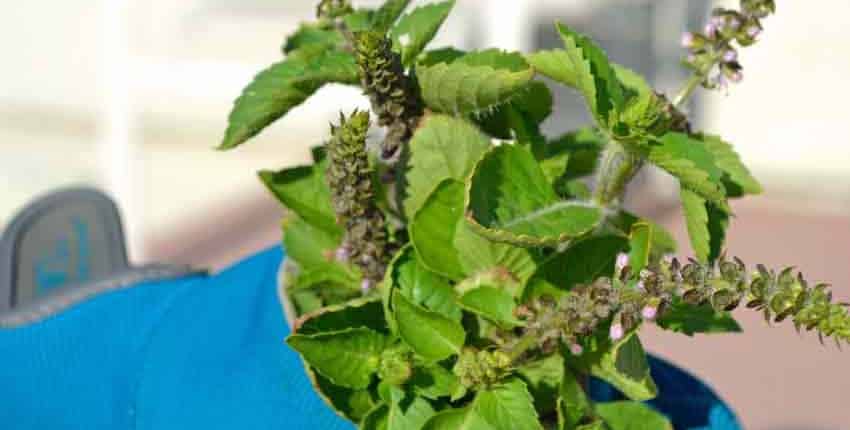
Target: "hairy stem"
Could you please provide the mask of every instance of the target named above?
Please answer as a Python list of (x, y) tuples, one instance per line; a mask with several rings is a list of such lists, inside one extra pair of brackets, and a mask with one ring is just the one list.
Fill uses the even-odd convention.
[(627, 185), (634, 177), (643, 165), (643, 159), (637, 154), (628, 150), (612, 139), (605, 149), (602, 155), (596, 178), (596, 187), (593, 199), (596, 204), (602, 207), (618, 206)]

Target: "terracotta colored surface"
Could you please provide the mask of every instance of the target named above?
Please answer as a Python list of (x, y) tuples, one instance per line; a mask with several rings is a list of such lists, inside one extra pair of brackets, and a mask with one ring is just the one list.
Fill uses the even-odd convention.
[[(735, 335), (701, 336), (696, 342), (684, 336), (649, 328), (644, 333), (643, 340), (649, 350), (688, 369), (711, 384), (736, 410), (748, 430), (838, 430), (850, 428), (850, 351), (840, 352), (832, 343), (822, 348), (814, 335), (798, 336), (788, 323), (769, 328), (757, 313), (741, 309), (736, 315), (746, 332)], [(850, 216), (803, 216), (767, 208), (757, 200), (745, 206), (737, 206), (728, 248), (750, 264), (761, 262), (772, 267), (795, 265), (803, 269), (810, 280), (830, 280), (838, 298), (850, 301)], [(279, 239), (279, 207), (259, 191), (228, 203), (227, 207), (209, 211), (206, 223), (193, 224), (178, 232), (161, 232), (149, 240), (148, 255), (156, 255), (160, 259), (220, 268), (251, 252), (276, 243)], [(662, 218), (683, 244), (688, 243), (679, 213), (670, 213)]]

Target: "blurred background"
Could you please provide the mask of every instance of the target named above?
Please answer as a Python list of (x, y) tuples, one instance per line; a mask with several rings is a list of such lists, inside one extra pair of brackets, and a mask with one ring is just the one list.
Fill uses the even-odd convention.
[[(88, 184), (108, 191), (124, 210), (133, 262), (181, 262), (217, 268), (278, 241), (280, 209), (256, 181), (255, 170), (288, 166), (308, 161), (308, 148), (324, 139), (327, 123), (338, 110), (369, 106), (356, 89), (330, 86), (244, 147), (226, 154), (212, 150), (223, 134), (231, 102), (256, 72), (279, 59), (283, 37), (301, 21), (313, 19), (313, 0), (30, 0), (26, 2), (0, 2), (0, 156), (0, 223), (5, 224), (29, 199), (62, 186)], [(701, 93), (689, 107), (699, 128), (721, 133), (732, 142), (766, 187), (765, 194), (737, 205), (728, 248), (747, 261), (797, 266), (812, 278), (832, 281), (839, 299), (850, 300), (850, 119), (845, 102), (850, 99), (850, 45), (846, 31), (850, 5), (846, 0), (778, 1), (779, 14), (767, 20), (764, 41), (742, 52), (746, 78), (727, 95)], [(821, 347), (813, 336), (797, 336), (788, 324), (770, 329), (754, 312), (739, 312), (744, 334), (692, 339), (651, 330), (646, 336), (647, 347), (709, 381), (736, 409), (748, 430), (834, 430), (850, 428), (850, 352), (842, 354), (833, 346)], [(685, 29), (698, 29), (712, 7), (720, 3), (707, 0), (516, 0), (510, 1), (460, 0), (433, 47), (452, 43), (466, 49), (488, 47), (527, 50), (556, 47), (559, 43), (551, 23), (558, 19), (596, 38), (614, 60), (643, 73), (661, 90), (673, 92), (686, 76), (679, 64), (679, 35)], [(674, 231), (688, 253), (686, 236), (670, 179), (656, 171), (643, 174), (637, 186), (657, 188), (630, 203)], [(585, 123), (584, 109), (574, 93), (558, 90), (556, 114), (544, 126), (553, 135)], [(363, 0), (354, 3), (365, 6), (379, 2)]]

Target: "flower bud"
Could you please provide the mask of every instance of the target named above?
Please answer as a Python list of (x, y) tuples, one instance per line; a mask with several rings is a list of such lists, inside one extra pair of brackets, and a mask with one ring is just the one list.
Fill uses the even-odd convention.
[(569, 350), (571, 354), (575, 356), (579, 356), (582, 355), (583, 351), (583, 347), (576, 343), (574, 343), (569, 345)]
[(366, 279), (364, 278), (361, 282), (360, 288), (362, 293), (365, 294), (369, 292), (372, 288), (372, 282), (370, 279)]
[(724, 53), (722, 57), (723, 61), (728, 63), (737, 61), (738, 57), (738, 54), (736, 50), (730, 48), (730, 49), (726, 50)]
[(658, 313), (658, 309), (656, 306), (646, 305), (641, 311), (641, 315), (643, 319), (649, 321), (654, 321), (656, 318)]
[(624, 329), (622, 324), (618, 322), (612, 324), (609, 330), (609, 336), (611, 340), (616, 342), (623, 338), (624, 334)]
[(629, 262), (629, 258), (628, 254), (624, 253), (619, 253), (617, 256), (615, 265), (617, 272), (621, 271), (627, 266)]

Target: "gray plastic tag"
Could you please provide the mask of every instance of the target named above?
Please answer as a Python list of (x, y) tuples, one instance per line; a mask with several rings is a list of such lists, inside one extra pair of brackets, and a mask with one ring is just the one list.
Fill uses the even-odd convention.
[(4, 232), (0, 241), (0, 326), (9, 326), (2, 321), (10, 319), (18, 323), (33, 322), (104, 291), (130, 286), (144, 280), (173, 278), (196, 272), (187, 267), (159, 265), (137, 268), (130, 267), (127, 258), (125, 240), (117, 207), (106, 195), (94, 189), (74, 188), (59, 191), (40, 198), (19, 213)]

